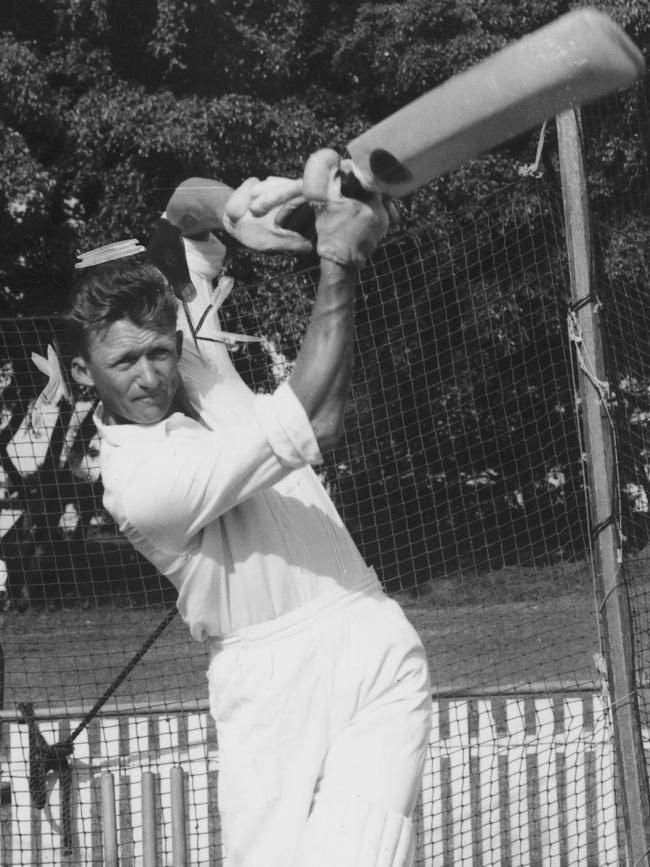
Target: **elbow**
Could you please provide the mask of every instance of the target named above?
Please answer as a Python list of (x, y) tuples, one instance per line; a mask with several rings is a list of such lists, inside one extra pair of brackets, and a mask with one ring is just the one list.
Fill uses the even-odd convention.
[(167, 219), (181, 230), (182, 234), (187, 237), (202, 237), (212, 230), (221, 228), (223, 224), (223, 214), (226, 204), (232, 193), (232, 188), (215, 180), (192, 177), (179, 184), (168, 201), (166, 209)]
[(177, 186), (167, 203), (165, 210), (169, 222), (180, 229), (184, 237), (189, 238), (198, 237), (206, 235), (210, 229), (217, 225), (218, 220), (215, 216), (210, 220), (206, 220), (206, 184), (212, 183), (201, 178), (189, 178)]
[(168, 202), (165, 211), (166, 216), (170, 223), (179, 228), (183, 236), (187, 237), (191, 237), (204, 231), (200, 221), (200, 215), (196, 213), (196, 206), (186, 188), (178, 187)]

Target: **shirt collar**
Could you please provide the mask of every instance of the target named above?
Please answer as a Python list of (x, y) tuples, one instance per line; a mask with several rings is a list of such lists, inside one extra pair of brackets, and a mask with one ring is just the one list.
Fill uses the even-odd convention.
[(94, 415), (94, 421), (101, 438), (112, 446), (131, 445), (143, 441), (161, 440), (167, 437), (171, 431), (187, 425), (194, 426), (195, 422), (187, 416), (180, 412), (176, 412), (157, 423), (150, 425), (141, 425), (132, 423), (120, 424), (111, 424), (104, 421), (105, 411), (103, 403), (99, 402)]

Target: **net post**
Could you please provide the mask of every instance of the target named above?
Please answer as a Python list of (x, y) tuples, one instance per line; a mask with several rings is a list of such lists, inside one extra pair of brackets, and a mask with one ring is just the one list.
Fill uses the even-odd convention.
[[(622, 579), (623, 567), (615, 504), (617, 500), (613, 437), (603, 401), (605, 396), (597, 391), (592, 380), (580, 369), (581, 421), (587, 458), (587, 482), (592, 527), (595, 531), (596, 588), (599, 600), (603, 647), (606, 656), (615, 748), (623, 802), (623, 810), (630, 861), (637, 867), (650, 867), (650, 792), (646, 775), (638, 703), (634, 680), (630, 604), (626, 585)], [(597, 306), (589, 302), (594, 296), (594, 273), (586, 179), (582, 151), (578, 109), (570, 109), (556, 118), (572, 300), (578, 320), (583, 354), (591, 360), (594, 379), (604, 383), (606, 377), (600, 321)]]

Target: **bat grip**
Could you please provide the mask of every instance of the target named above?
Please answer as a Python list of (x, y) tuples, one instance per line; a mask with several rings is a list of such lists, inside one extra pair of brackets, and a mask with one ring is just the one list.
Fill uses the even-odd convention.
[[(308, 202), (304, 202), (288, 214), (281, 222), (281, 227), (298, 233), (311, 241), (316, 237), (315, 225), (315, 214), (312, 205)], [(341, 171), (338, 176), (341, 180), (341, 192), (344, 196), (362, 201), (368, 201), (374, 194), (365, 188), (354, 173)]]
[(312, 206), (309, 202), (303, 202), (293, 210), (280, 222), (280, 226), (285, 229), (295, 232), (310, 240), (315, 239), (315, 213)]
[(360, 201), (368, 201), (372, 199), (374, 193), (363, 186), (357, 175), (353, 172), (344, 172), (340, 171), (339, 176), (341, 179), (341, 191), (343, 195), (349, 198), (354, 198)]

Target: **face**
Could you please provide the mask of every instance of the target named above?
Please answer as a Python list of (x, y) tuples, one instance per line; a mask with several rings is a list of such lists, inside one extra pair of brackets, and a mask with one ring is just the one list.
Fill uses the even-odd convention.
[(72, 372), (75, 379), (82, 384), (95, 387), (104, 405), (108, 420), (117, 423), (155, 424), (169, 415), (180, 384), (178, 365), (181, 348), (181, 335), (173, 330), (161, 331), (151, 326), (137, 326), (127, 318), (113, 323), (105, 331), (92, 333), (88, 340), (86, 358), (78, 357), (73, 360)]

